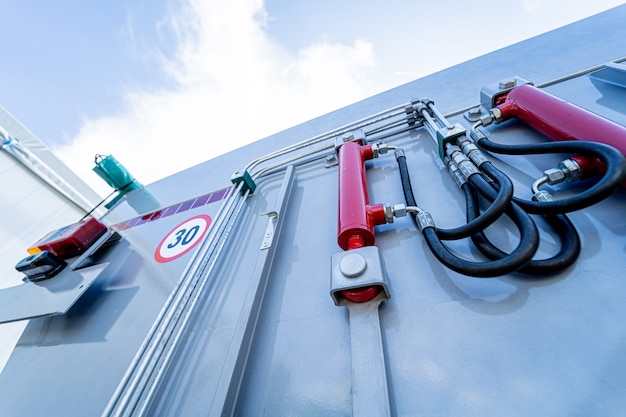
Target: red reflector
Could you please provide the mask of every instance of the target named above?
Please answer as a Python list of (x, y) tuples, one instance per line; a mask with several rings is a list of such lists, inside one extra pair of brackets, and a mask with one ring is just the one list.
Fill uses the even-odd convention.
[(93, 217), (92, 218), (67, 226), (51, 232), (37, 242), (28, 249), (28, 253), (33, 254), (43, 251), (47, 251), (61, 258), (67, 258), (79, 255), (99, 238), (106, 230), (106, 226)]

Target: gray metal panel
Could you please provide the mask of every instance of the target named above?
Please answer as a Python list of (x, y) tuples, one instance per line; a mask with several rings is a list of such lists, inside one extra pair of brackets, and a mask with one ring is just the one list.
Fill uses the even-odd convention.
[(91, 285), (108, 264), (101, 264), (73, 272), (68, 269), (56, 279), (45, 280), (34, 283), (28, 281), (21, 285), (0, 290), (0, 323), (3, 323), (41, 317), (65, 314)]
[[(622, 382), (626, 369), (623, 295), (626, 291), (622, 217), (626, 196), (622, 189), (607, 201), (571, 215), (581, 235), (584, 250), (575, 266), (542, 280), (513, 275), (488, 280), (468, 278), (441, 267), (408, 217), (377, 228), (377, 242), (387, 270), (391, 299), (382, 304), (379, 311), (392, 415), (502, 416), (553, 415), (623, 415), (626, 387)], [(234, 415), (343, 415), (352, 415), (352, 366), (350, 328), (346, 309), (336, 306), (329, 294), (330, 259), (337, 251), (337, 167), (327, 168), (323, 159), (297, 167), (297, 177), (258, 319)], [(155, 246), (171, 229), (196, 212), (189, 211), (120, 231), (124, 239), (103, 259), (112, 264), (66, 315), (32, 321), (0, 379), (0, 415), (99, 415), (105, 408), (191, 255), (165, 264), (154, 262)], [(361, 102), (161, 181), (148, 188), (163, 206), (224, 187), (232, 172), (258, 156), (419, 96), (431, 96), (445, 112), (478, 103), (480, 87), (515, 74), (538, 83), (626, 55), (625, 6), (592, 19), (467, 63)], [(159, 392), (162, 402), (153, 404), (160, 415), (206, 415), (214, 403), (239, 316), (250, 309), (246, 299), (259, 259), (268, 219), (262, 216), (276, 201), (282, 181), (281, 173), (259, 180), (257, 191), (249, 198), (229, 238), (227, 250), (212, 274), (197, 310)], [(404, 148), (418, 199), (442, 228), (459, 224), (465, 219), (461, 193), (440, 163), (437, 148), (423, 128), (395, 136), (389, 143)], [(586, 75), (548, 87), (551, 92), (626, 125), (626, 103), (617, 92), (599, 91)], [(402, 202), (403, 198), (395, 162), (389, 154), (366, 164), (371, 202)], [(557, 161), (557, 157), (492, 157), (519, 184), (526, 184)], [(494, 141), (532, 142), (544, 139), (516, 122), (492, 129)], [(498, 225), (495, 238), (503, 242), (515, 239), (507, 223)], [(542, 242), (539, 255), (550, 254), (556, 245), (549, 236)], [(37, 392), (37, 401), (32, 401), (32, 380), (47, 388)], [(466, 256), (473, 252), (462, 242), (453, 248)], [(216, 215), (216, 206), (206, 206), (197, 212)], [(94, 390), (91, 382), (96, 375), (100, 389)], [(451, 121), (467, 125), (460, 115)]]
[[(181, 222), (199, 214), (214, 216), (222, 201), (216, 202), (140, 224), (120, 232), (123, 238), (98, 260), (111, 263), (86, 292), (65, 315), (31, 320), (0, 377), (3, 401), (0, 401), (0, 415), (99, 415), (103, 410), (186, 263), (191, 253), (167, 263), (156, 263), (154, 256), (155, 250), (160, 241)], [(33, 380), (46, 389), (37, 394), (37, 401), (4, 401), (5, 397), (18, 399), (24, 392), (31, 392)], [(99, 383), (97, 389), (86, 389), (88, 380), (92, 385), (95, 377)], [(24, 362), (35, 373), (31, 376), (25, 375)], [(78, 396), (82, 386), (86, 390)], [(212, 191), (204, 189), (197, 194)]]

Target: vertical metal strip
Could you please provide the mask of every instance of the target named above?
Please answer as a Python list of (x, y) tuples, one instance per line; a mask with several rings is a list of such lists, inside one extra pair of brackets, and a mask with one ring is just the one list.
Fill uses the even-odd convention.
[(212, 404), (208, 416), (232, 416), (234, 412), (256, 328), (275, 254), (277, 245), (295, 178), (295, 170), (293, 166), (288, 166), (273, 210), (266, 214), (268, 218), (268, 226), (264, 235), (257, 265), (253, 274), (233, 336)]
[(344, 305), (348, 308), (350, 323), (350, 333), (352, 372), (352, 417), (376, 416), (380, 417), (391, 416), (390, 404), (385, 361), (385, 356), (380, 325), (378, 309), (385, 297), (382, 293), (370, 301), (363, 303), (346, 302)]

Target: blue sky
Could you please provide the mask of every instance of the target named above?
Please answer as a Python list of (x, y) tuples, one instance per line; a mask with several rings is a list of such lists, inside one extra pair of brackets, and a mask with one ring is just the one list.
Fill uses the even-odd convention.
[(159, 38), (154, 26), (166, 13), (166, 0), (111, 0), (106, 2), (84, 1), (2, 1), (2, 23), (0, 27), (0, 49), (3, 63), (0, 80), (0, 103), (18, 118), (39, 137), (52, 144), (70, 140), (77, 132), (84, 119), (106, 115), (119, 109), (122, 92), (134, 85), (151, 86), (167, 83), (167, 77), (159, 70), (150, 51), (157, 47), (168, 48), (166, 37)]
[[(162, 0), (59, 1), (55, 2), (2, 0), (0, 103), (102, 193), (107, 189), (90, 170), (94, 153), (114, 154), (145, 184), (229, 150), (395, 86), (618, 5), (621, 1), (555, 0), (513, 0), (505, 2), (489, 0), (475, 2), (398, 0), (384, 4), (371, 0), (318, 0), (312, 3), (281, 0), (238, 0), (234, 1)], [(238, 116), (234, 110), (243, 97), (265, 103), (248, 126), (235, 126)], [(169, 165), (156, 171), (149, 162), (163, 157), (159, 144), (171, 143), (171, 137), (186, 137), (177, 150), (169, 150)], [(219, 138), (226, 134), (232, 139), (226, 145)], [(155, 150), (146, 152), (148, 141)], [(209, 129), (206, 117), (212, 116)]]

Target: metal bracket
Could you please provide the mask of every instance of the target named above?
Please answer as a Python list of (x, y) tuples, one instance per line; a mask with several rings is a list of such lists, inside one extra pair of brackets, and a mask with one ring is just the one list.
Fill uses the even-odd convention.
[(608, 62), (602, 69), (593, 72), (589, 75), (592, 81), (599, 81), (603, 83), (614, 85), (619, 87), (626, 88), (626, 65), (612, 62)]
[(440, 128), (437, 132), (436, 131), (439, 154), (442, 161), (446, 158), (446, 144), (456, 144), (456, 140), (460, 137), (465, 136), (467, 131), (460, 123), (456, 123), (449, 127)]
[(121, 235), (118, 232), (110, 230), (106, 230), (104, 234), (93, 244), (71, 265), (71, 269), (75, 270), (96, 264), (98, 262), (94, 260), (103, 252), (105, 248), (117, 242), (121, 239)]
[(256, 187), (256, 184), (247, 170), (242, 171), (236, 171), (231, 177), (231, 182), (235, 185), (237, 185), (243, 181), (244, 185), (241, 190), (241, 195), (245, 194), (245, 192), (249, 190), (251, 195), (255, 191)]
[(0, 293), (0, 323), (4, 323), (41, 317), (65, 314), (87, 290), (106, 268), (109, 264), (108, 262), (75, 271), (68, 269), (64, 270), (57, 276), (48, 280), (40, 281), (36, 283), (28, 282), (24, 284), (4, 289)]
[(375, 246), (368, 246), (338, 253), (331, 257), (331, 285), (330, 294), (337, 306), (341, 305), (345, 301), (341, 295), (341, 291), (346, 290), (351, 290), (373, 286), (380, 286), (385, 299), (391, 298), (388, 288), (386, 275), (379, 249)]
[(482, 88), (480, 92), (480, 102), (483, 108), (490, 109), (497, 105), (497, 100), (500, 96), (504, 95), (514, 88), (521, 85), (527, 84), (534, 85), (531, 82), (522, 78), (516, 76), (511, 78), (502, 80), (497, 83), (488, 85)]
[(268, 249), (272, 246), (272, 242), (274, 238), (277, 223), (279, 214), (275, 211), (271, 211), (266, 213), (261, 214), (261, 216), (268, 216), (268, 223), (263, 239), (260, 249), (263, 250)]
[(362, 145), (366, 145), (366, 137), (365, 133), (363, 129), (357, 129), (346, 133), (340, 136), (335, 137), (335, 153), (337, 154), (341, 146), (346, 143), (351, 142), (357, 142)]

